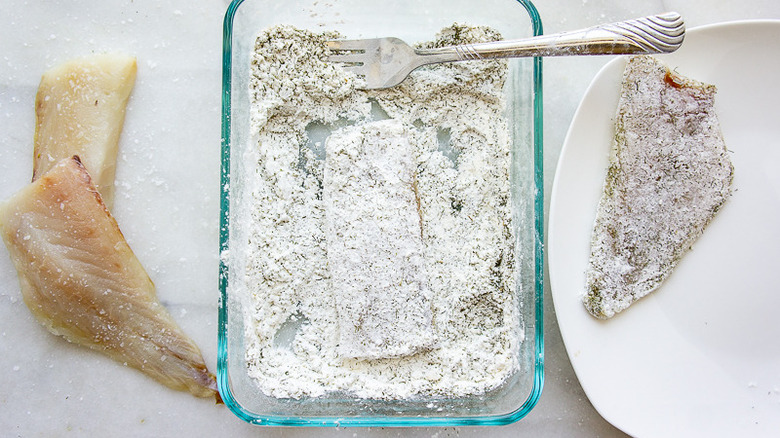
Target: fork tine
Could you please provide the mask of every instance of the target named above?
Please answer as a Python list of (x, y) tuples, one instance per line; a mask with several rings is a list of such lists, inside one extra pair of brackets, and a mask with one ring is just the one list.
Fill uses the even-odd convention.
[(366, 76), (368, 69), (366, 66), (362, 65), (346, 65), (342, 66), (342, 68), (347, 71), (352, 73), (358, 76)]
[(365, 62), (366, 58), (365, 54), (361, 53), (352, 53), (348, 54), (333, 54), (328, 56), (327, 59), (330, 62), (353, 63), (358, 63), (362, 64)]
[(354, 51), (365, 50), (367, 43), (371, 40), (331, 40), (326, 42), (328, 49), (335, 51)]

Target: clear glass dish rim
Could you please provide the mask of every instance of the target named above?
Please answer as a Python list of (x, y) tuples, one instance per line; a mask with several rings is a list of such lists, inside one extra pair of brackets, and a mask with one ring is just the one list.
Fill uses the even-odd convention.
[[(543, 135), (542, 57), (535, 57), (533, 61), (533, 142), (534, 222), (535, 231), (534, 256), (535, 282), (534, 286), (535, 342), (533, 387), (524, 403), (508, 414), (467, 417), (390, 417), (382, 416), (348, 417), (324, 416), (313, 417), (259, 416), (247, 410), (235, 398), (229, 385), (227, 338), (228, 310), (228, 266), (223, 258), (219, 256), (219, 286), (217, 380), (218, 388), (223, 402), (238, 417), (251, 424), (274, 426), (386, 427), (419, 426), (483, 426), (512, 424), (525, 416), (535, 407), (540, 397), (544, 381), (543, 299), (544, 291), (544, 230)], [(220, 255), (229, 248), (230, 180), (232, 54), (233, 20), (238, 8), (245, 0), (233, 0), (227, 9), (223, 22), (222, 101), (219, 242)], [(529, 14), (534, 36), (541, 35), (543, 31), (541, 19), (536, 8), (531, 0), (516, 0)]]

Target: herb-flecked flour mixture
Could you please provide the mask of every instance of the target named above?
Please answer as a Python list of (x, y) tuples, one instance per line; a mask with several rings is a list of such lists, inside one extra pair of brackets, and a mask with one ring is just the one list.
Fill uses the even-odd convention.
[[(510, 198), (510, 142), (503, 91), (508, 69), (504, 60), (440, 64), (419, 69), (400, 85), (389, 90), (359, 91), (360, 78), (327, 61), (326, 41), (340, 36), (334, 33), (315, 33), (280, 25), (259, 33), (252, 58), (250, 94), (252, 102), (252, 172), (246, 183), (248, 205), (235, 220), (246, 229), (246, 275), (247, 367), (265, 395), (283, 398), (318, 397), (335, 391), (362, 398), (395, 399), (482, 394), (499, 386), (518, 369), (518, 351), (522, 338), (517, 291), (515, 243)], [(500, 39), (497, 33), (487, 28), (455, 25), (442, 30), (430, 47)]]

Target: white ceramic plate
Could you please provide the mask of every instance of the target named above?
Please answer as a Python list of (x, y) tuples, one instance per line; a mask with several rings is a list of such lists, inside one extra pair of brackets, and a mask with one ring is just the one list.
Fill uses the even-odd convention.
[(659, 57), (679, 73), (717, 86), (716, 107), (735, 168), (734, 193), (663, 286), (607, 322), (592, 318), (582, 305), (592, 226), (606, 171), (624, 59), (616, 59), (605, 66), (592, 83), (574, 117), (562, 151), (552, 191), (548, 247), (551, 289), (560, 329), (574, 369), (590, 401), (605, 419), (629, 434), (641, 436), (738, 436), (775, 435), (780, 429), (780, 195), (780, 21), (749, 21), (718, 24), (690, 30), (680, 51)]

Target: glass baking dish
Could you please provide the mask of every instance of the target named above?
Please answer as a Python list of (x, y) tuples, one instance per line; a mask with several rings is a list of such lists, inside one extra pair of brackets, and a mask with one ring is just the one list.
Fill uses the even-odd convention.
[(543, 385), (543, 246), (542, 101), (541, 57), (509, 60), (509, 79), (505, 88), (511, 139), (511, 193), (518, 259), (518, 292), (523, 340), (519, 348), (519, 368), (500, 388), (478, 396), (444, 399), (382, 400), (362, 399), (340, 395), (283, 399), (266, 396), (248, 374), (245, 356), (245, 317), (240, 291), (242, 254), (237, 248), (243, 231), (231, 221), (245, 194), (241, 185), (248, 172), (243, 153), (251, 147), (249, 81), (250, 58), (258, 32), (275, 24), (290, 24), (303, 29), (336, 30), (350, 38), (394, 36), (409, 42), (430, 40), (441, 28), (456, 23), (491, 26), (499, 31), (506, 40), (542, 34), (541, 21), (533, 4), (526, 0), (456, 1), (422, 1), (418, 0), (383, 2), (345, 0), (334, 2), (311, 0), (278, 1), (266, 0), (234, 0), (227, 10), (224, 22), (223, 57), (220, 250), (218, 348), (218, 386), (225, 404), (240, 418), (252, 424), (299, 426), (436, 426), (509, 424), (525, 416), (537, 403)]

